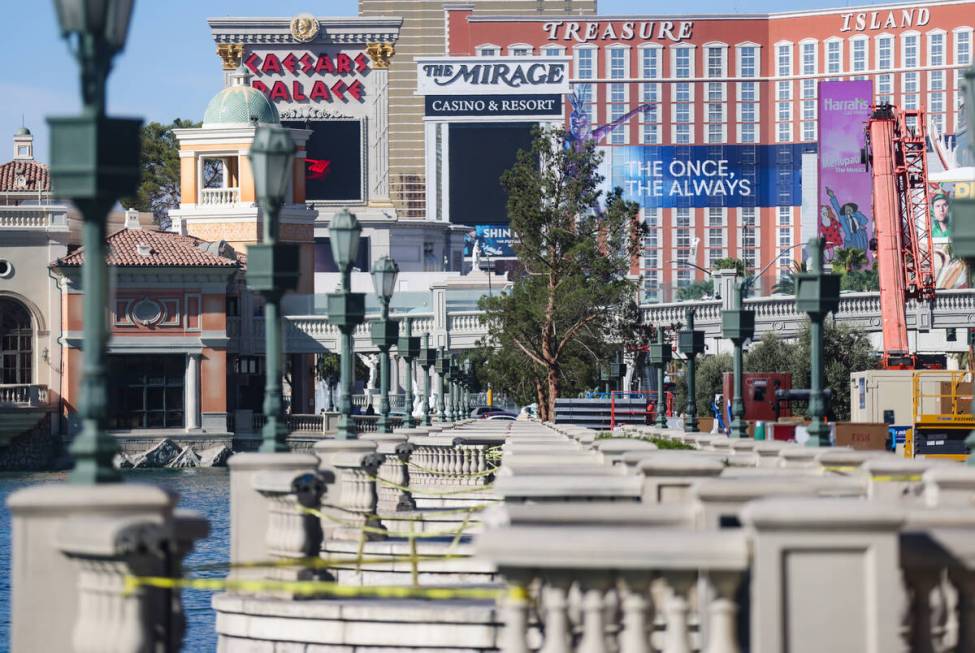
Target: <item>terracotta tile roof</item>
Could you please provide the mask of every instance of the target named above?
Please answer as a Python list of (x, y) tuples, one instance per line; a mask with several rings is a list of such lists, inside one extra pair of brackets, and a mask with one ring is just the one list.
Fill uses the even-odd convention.
[[(199, 239), (174, 233), (131, 229), (124, 229), (106, 239), (109, 250), (106, 260), (109, 265), (125, 267), (239, 267), (238, 259), (217, 255), (215, 245)], [(84, 260), (84, 248), (80, 248), (55, 262), (55, 266), (80, 266)], [(138, 245), (148, 245), (150, 249), (149, 255), (144, 256), (138, 252)]]
[(48, 166), (32, 160), (14, 160), (0, 165), (0, 192), (13, 192), (50, 191), (50, 180)]

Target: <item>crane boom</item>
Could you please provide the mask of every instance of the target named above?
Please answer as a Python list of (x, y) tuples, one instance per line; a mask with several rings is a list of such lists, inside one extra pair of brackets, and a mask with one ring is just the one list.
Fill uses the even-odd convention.
[(877, 105), (873, 110), (867, 129), (867, 146), (872, 172), (873, 202), (884, 350), (883, 354), (884, 366), (890, 368), (915, 368), (918, 361), (911, 355), (906, 322), (906, 304), (908, 300), (934, 301), (935, 285), (931, 218), (928, 205), (926, 144), (923, 112), (919, 110), (898, 111), (890, 105)]

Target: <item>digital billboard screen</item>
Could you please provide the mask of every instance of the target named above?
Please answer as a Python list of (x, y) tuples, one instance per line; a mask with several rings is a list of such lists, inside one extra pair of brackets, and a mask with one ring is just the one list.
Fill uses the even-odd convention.
[(599, 148), (605, 153), (600, 172), (606, 179), (607, 189), (620, 186), (626, 199), (638, 203), (643, 208), (676, 208), (801, 206), (801, 173), (802, 153), (808, 149), (814, 151), (815, 144), (769, 145), (628, 146)]
[(329, 120), (325, 121), (282, 121), (282, 125), (289, 128), (311, 129), (312, 133), (306, 145), (306, 199), (325, 201), (362, 201), (362, 170), (361, 123), (357, 120)]
[(458, 123), (449, 125), (449, 173), (450, 195), (449, 203), (450, 221), (455, 224), (476, 225), (494, 225), (507, 223), (507, 195), (500, 182), (501, 175), (515, 164), (518, 150), (530, 150), (532, 142), (532, 133), (535, 123), (519, 123), (515, 124), (485, 123), (471, 124)]

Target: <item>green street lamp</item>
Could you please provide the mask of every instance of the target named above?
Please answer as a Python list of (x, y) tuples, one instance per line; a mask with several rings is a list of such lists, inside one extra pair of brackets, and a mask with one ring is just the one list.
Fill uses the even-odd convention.
[(796, 274), (796, 295), (795, 304), (798, 311), (807, 313), (810, 319), (811, 375), (810, 393), (808, 407), (811, 423), (808, 429), (809, 437), (806, 443), (809, 447), (829, 446), (829, 429), (826, 423), (826, 405), (823, 392), (823, 375), (824, 371), (823, 350), (823, 322), (827, 314), (838, 309), (840, 297), (840, 275), (823, 273), (823, 240), (819, 238), (812, 238), (808, 245), (812, 271)]
[(744, 418), (744, 404), (742, 396), (743, 376), (743, 344), (754, 336), (755, 322), (755, 311), (745, 309), (743, 300), (746, 289), (747, 282), (740, 281), (736, 284), (734, 302), (735, 308), (722, 311), (722, 335), (733, 342), (734, 348), (732, 417), (731, 430), (731, 438), (742, 438), (747, 437), (747, 423)]
[(399, 321), (389, 319), (389, 304), (394, 292), (399, 270), (397, 263), (386, 255), (377, 261), (371, 273), (376, 293), (381, 305), (381, 319), (372, 321), (372, 341), (380, 350), (380, 415), (377, 425), (377, 431), (384, 433), (392, 433), (392, 425), (389, 418), (390, 412), (389, 392), (390, 386), (390, 348), (397, 343), (399, 336)]
[(658, 326), (656, 332), (656, 339), (649, 347), (649, 364), (657, 370), (657, 390), (655, 410), (656, 414), (656, 423), (658, 427), (663, 428), (667, 426), (664, 384), (666, 366), (672, 359), (672, 348), (670, 343), (666, 341), (666, 334), (663, 326)]
[(83, 357), (79, 413), (82, 429), (68, 450), (76, 463), (68, 478), (71, 483), (90, 484), (120, 481), (122, 476), (113, 468), (113, 459), (118, 449), (116, 441), (106, 432), (108, 395), (105, 357), (109, 333), (107, 320), (108, 284), (105, 241), (107, 216), (117, 200), (136, 191), (140, 176), (140, 138), (141, 120), (106, 117), (106, 87), (114, 56), (124, 48), (134, 0), (57, 0), (55, 4), (61, 33), (79, 63), (83, 109), (80, 116), (48, 118), (51, 134), (51, 183), (55, 196), (72, 201), (82, 215), (85, 258), (82, 267), (82, 287), (86, 295), (83, 310)]
[[(975, 192), (975, 183), (957, 184), (952, 200), (952, 209), (951, 241), (954, 255), (964, 260), (969, 272), (975, 268)], [(975, 123), (975, 66), (965, 70), (961, 90), (964, 96), (964, 103), (968, 125), (970, 130)], [(966, 464), (975, 467), (975, 430), (964, 441), (970, 453)], [(975, 397), (970, 408), (975, 412)], [(967, 192), (961, 194), (962, 185)]]
[(678, 333), (678, 350), (686, 356), (687, 364), (686, 380), (687, 392), (687, 400), (685, 422), (685, 430), (689, 432), (699, 432), (696, 404), (696, 357), (705, 352), (705, 333), (694, 329), (694, 320), (697, 309), (689, 308), (686, 312), (686, 321), (685, 328)]
[(448, 417), (449, 421), (454, 422), (458, 420), (458, 390), (457, 381), (460, 371), (458, 364), (458, 358), (456, 354), (451, 353), (449, 356), (450, 360), (450, 369), (448, 373), (449, 387)]
[(330, 244), (333, 257), (342, 276), (340, 291), (327, 294), (327, 312), (329, 320), (339, 329), (341, 336), (339, 340), (340, 368), (339, 412), (336, 439), (357, 439), (357, 430), (352, 415), (352, 390), (354, 383), (354, 330), (365, 319), (365, 294), (351, 292), (351, 272), (358, 253), (361, 227), (354, 215), (344, 209), (331, 218), (329, 229)]
[(418, 356), (418, 362), (423, 371), (423, 424), (427, 426), (432, 426), (432, 418), (430, 405), (431, 387), (430, 369), (435, 366), (437, 358), (437, 349), (431, 348), (429, 342), (430, 334), (426, 333), (423, 337), (423, 344)]
[(406, 412), (404, 423), (407, 428), (413, 428), (417, 425), (413, 415), (414, 394), (413, 389), (413, 362), (420, 356), (420, 337), (412, 335), (412, 318), (405, 318), (404, 323), (405, 328), (399, 339), (397, 345), (398, 354), (406, 361), (406, 376), (404, 385)]
[(265, 394), (263, 408), (266, 421), (262, 431), (263, 441), (259, 451), (270, 453), (287, 451), (287, 429), (281, 383), (283, 355), (280, 302), (285, 291), (297, 289), (299, 273), (298, 263), (299, 257), (297, 243), (278, 243), (280, 212), (284, 204), (289, 178), (292, 173), (295, 145), (288, 130), (279, 126), (261, 125), (256, 130), (249, 156), (254, 175), (255, 192), (258, 204), (263, 213), (262, 242), (248, 247), (247, 288), (263, 297), (265, 304)]
[(446, 410), (447, 404), (447, 399), (445, 396), (449, 390), (449, 381), (448, 377), (451, 367), (450, 357), (443, 347), (440, 347), (437, 356), (435, 368), (441, 380), (441, 386), (438, 398), (438, 421), (442, 422), (447, 421), (447, 414)]
[(463, 366), (463, 385), (464, 391), (463, 396), (462, 413), (461, 418), (465, 419), (469, 417), (472, 408), (471, 403), (471, 399), (474, 389), (474, 378), (473, 365), (471, 359), (465, 359)]

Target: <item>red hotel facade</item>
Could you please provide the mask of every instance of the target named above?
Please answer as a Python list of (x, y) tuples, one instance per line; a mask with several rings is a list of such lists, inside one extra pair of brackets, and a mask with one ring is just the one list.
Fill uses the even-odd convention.
[(643, 207), (643, 218), (650, 228), (640, 269), (647, 301), (668, 301), (676, 289), (706, 276), (687, 263), (703, 268), (723, 257), (743, 258), (754, 271), (769, 266), (761, 281), (766, 293), (777, 277), (791, 268), (797, 250), (781, 251), (816, 234), (817, 82), (821, 80), (871, 79), (876, 101), (925, 110), (943, 135), (955, 133), (961, 99), (958, 87), (962, 68), (971, 65), (975, 3), (950, 1), (755, 15), (643, 16), (477, 16), (462, 4), (447, 9), (447, 55), (455, 56), (485, 55), (570, 56), (572, 88), (587, 102), (593, 125), (605, 125), (646, 103), (651, 104), (599, 142), (608, 149), (623, 146), (701, 146), (810, 144), (792, 164), (801, 179), (801, 200), (782, 206), (770, 201), (753, 206), (697, 206)]

